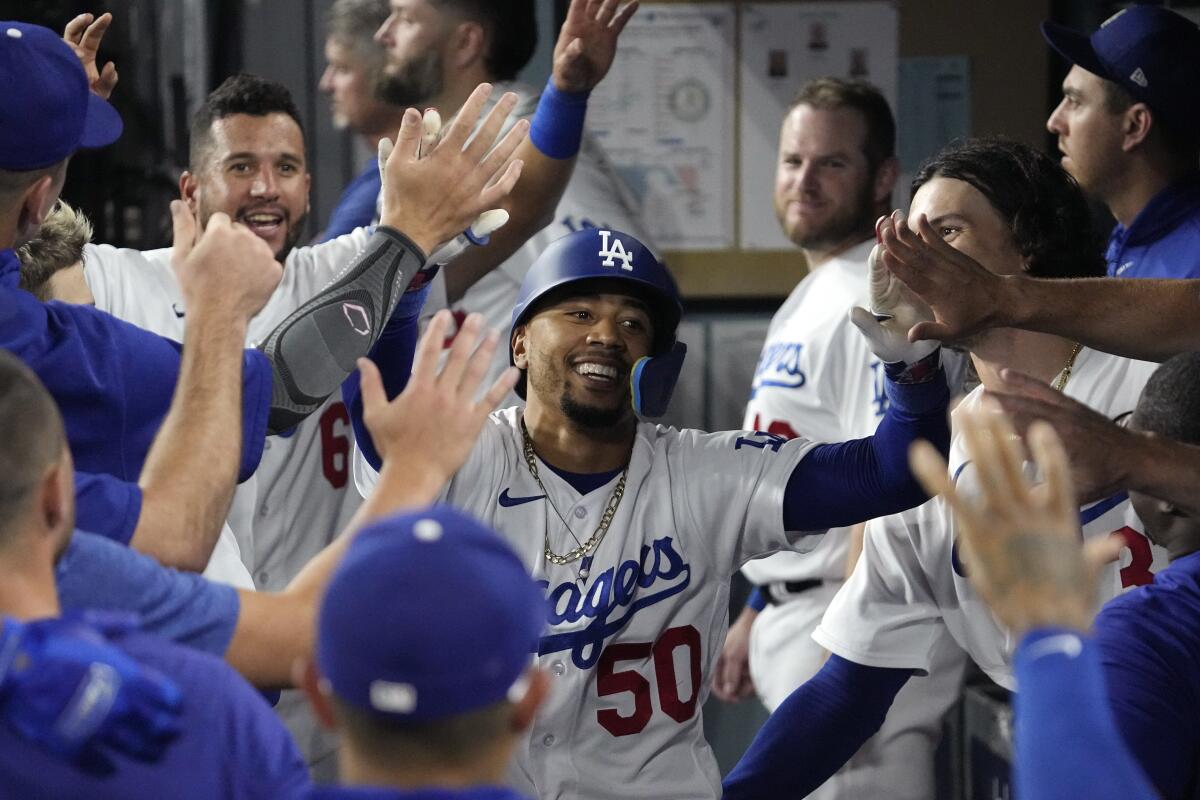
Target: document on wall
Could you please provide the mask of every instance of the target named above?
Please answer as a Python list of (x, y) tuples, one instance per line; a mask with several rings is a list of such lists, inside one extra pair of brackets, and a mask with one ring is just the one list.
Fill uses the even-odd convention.
[(734, 166), (735, 13), (733, 4), (645, 3), (623, 31), (612, 70), (590, 97), (589, 128), (638, 199), (645, 226), (661, 249), (686, 250), (728, 249), (734, 245)]
[(810, 79), (826, 76), (864, 79), (877, 86), (896, 110), (898, 46), (898, 11), (894, 1), (870, 2), (827, 2), (749, 3), (742, 6), (740, 64), (740, 247), (751, 250), (790, 250), (794, 247), (779, 230), (772, 199), (780, 127), (785, 113), (798, 88)]

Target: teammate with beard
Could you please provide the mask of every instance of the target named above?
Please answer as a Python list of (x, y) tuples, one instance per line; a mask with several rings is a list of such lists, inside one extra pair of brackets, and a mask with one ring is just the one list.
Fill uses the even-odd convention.
[(326, 18), (325, 65), (318, 88), (329, 97), (334, 128), (355, 134), (371, 155), (363, 169), (343, 191), (318, 241), (326, 241), (372, 223), (376, 218), (378, 197), (381, 187), (376, 151), (381, 138), (391, 136), (398, 127), (405, 108), (389, 102), (383, 95), (383, 72), (386, 65), (386, 53), (373, 36), (390, 13), (388, 0), (336, 0)]
[[(768, 720), (741, 761), (726, 777), (725, 796), (730, 800), (799, 794), (819, 785), (878, 729), (894, 696), (912, 677), (932, 669), (944, 648), (961, 648), (997, 683), (1013, 689), (1010, 633), (1000, 626), (981, 601), (960, 558), (956, 522), (942, 497), (915, 508), (868, 522), (863, 552), (851, 577), (834, 598), (812, 637), (833, 654), (819, 673), (791, 694)], [(926, 217), (948, 246), (980, 260), (994, 274), (1068, 278), (1101, 275), (1104, 264), (1089, 243), (1090, 215), (1080, 188), (1055, 162), (1025, 145), (1002, 139), (978, 139), (952, 144), (921, 166), (913, 182), (911, 215)], [(1067, 339), (1042, 333), (997, 328), (965, 342), (982, 383), (955, 407), (949, 472), (962, 492), (978, 479), (966, 453), (958, 415), (981, 406), (985, 391), (1004, 390), (1003, 370), (1019, 368), (1110, 418), (1131, 410), (1154, 365), (1105, 355)], [(1108, 566), (1099, 583), (1101, 596), (1110, 598), (1131, 586), (1147, 583), (1166, 561), (1165, 551), (1153, 549), (1125, 493), (1079, 504), (1084, 537), (1122, 536), (1128, 563)], [(880, 222), (880, 236), (889, 253), (907, 249), (895, 231), (907, 228), (899, 212)]]
[[(552, 101), (556, 116), (583, 121), (589, 91), (596, 81), (568, 83), (553, 77), (540, 94), (536, 88), (515, 81), (518, 73), (529, 62), (537, 42), (537, 22), (534, 0), (391, 0), (391, 13), (375, 37), (389, 52), (382, 91), (392, 105), (436, 108), (446, 120), (456, 113), (473, 85), (483, 80), (520, 95), (514, 118), (532, 118), (538, 104)], [(559, 157), (577, 156), (576, 167), (555, 211), (539, 220), (537, 234), (519, 241), (507, 227), (495, 233), (488, 247), (470, 250), (436, 278), (426, 314), (448, 305), (459, 321), (472, 312), (483, 314), (489, 326), (506, 330), (523, 278), (536, 258), (554, 240), (585, 227), (604, 227), (627, 231), (655, 249), (642, 224), (639, 206), (595, 139), (586, 135), (556, 147), (545, 146)], [(618, 10), (617, 0), (576, 2), (565, 23), (568, 29), (581, 17), (602, 15), (619, 29), (637, 8), (635, 1)], [(508, 366), (506, 354), (498, 350), (490, 375), (497, 376)], [(557, 57), (566, 41), (560, 38)]]
[[(852, 324), (847, 309), (868, 304), (868, 257), (875, 242), (873, 221), (889, 211), (899, 164), (894, 157), (895, 125), (886, 99), (868, 83), (828, 77), (801, 86), (781, 127), (774, 204), (782, 229), (803, 252), (810, 270), (773, 317), (756, 371), (743, 427), (792, 438), (800, 435), (816, 441), (838, 441), (871, 434), (886, 410), (882, 364)], [(809, 554), (783, 552), (747, 563), (741, 571), (758, 589), (731, 628), (714, 675), (714, 694), (732, 702), (754, 691), (770, 712), (820, 669), (827, 653), (810, 636), (845, 579), (854, 537), (861, 536), (861, 526), (831, 533)], [(958, 648), (947, 648), (927, 678), (912, 680), (897, 698), (882, 728), (845, 766), (809, 798), (877, 797), (924, 798), (933, 794), (933, 754), (942, 715), (957, 696), (963, 658)]]
[[(473, 514), (503, 534), (550, 597), (549, 625), (538, 646), (537, 663), (559, 684), (529, 730), (510, 773), (518, 789), (543, 798), (567, 797), (604, 798), (718, 797), (720, 773), (704, 739), (700, 709), (709, 691), (709, 674), (725, 636), (730, 575), (747, 560), (789, 547), (810, 551), (827, 530), (919, 502), (906, 463), (906, 448), (913, 435), (945, 440), (948, 395), (936, 348), (913, 348), (904, 340), (905, 319), (922, 315), (881, 271), (874, 275), (872, 301), (880, 319), (861, 308), (854, 313), (885, 365), (889, 406), (873, 437), (828, 446), (762, 432), (676, 431), (637, 420), (664, 413), (686, 349), (674, 336), (683, 310), (671, 275), (639, 241), (621, 231), (583, 230), (555, 241), (529, 270), (512, 317), (510, 359), (524, 374), (516, 389), (528, 402), (493, 414), (473, 452), (442, 493), (443, 500)], [(356, 458), (356, 481), (365, 495), (373, 490), (378, 474)]]
[[(251, 324), (246, 338), (256, 342), (335, 277), (368, 240), (368, 230), (361, 229), (317, 246), (296, 248), (309, 210), (309, 176), (300, 116), (285, 86), (259, 77), (240, 74), (227, 80), (208, 97), (192, 121), (188, 171), (180, 179), (180, 195), (195, 211), (201, 224), (217, 211), (225, 211), (268, 243), (284, 266), (281, 285)], [(280, 591), (344, 526), (360, 502), (356, 492), (347, 490), (352, 442), (349, 413), (335, 396), (290, 435), (270, 438), (257, 474), (238, 491), (228, 520), (258, 589)], [(170, 248), (145, 252), (101, 246), (86, 249), (85, 273), (99, 308), (170, 338), (183, 339), (187, 315), (169, 266)], [(526, 140), (521, 142), (513, 157), (522, 161), (516, 199), (499, 204), (511, 214), (504, 230), (517, 239), (532, 234), (531, 220), (549, 214), (575, 163), (572, 155), (550, 157)], [(579, 18), (579, 11), (563, 29), (554, 75), (566, 85), (589, 89), (607, 73), (621, 26)], [(380, 340), (392, 346), (377, 348), (372, 357), (402, 362), (411, 358), (416, 318), (426, 295), (413, 292), (398, 306)], [(333, 748), (321, 737), (297, 694), (284, 701), (304, 716), (303, 747), (310, 761), (330, 755)], [(518, 101), (515, 94), (504, 92), (487, 113), (502, 120)], [(472, 85), (465, 96), (464, 119), (476, 119), (477, 99), (488, 94)], [(498, 136), (522, 138), (530, 125), (522, 119)], [(502, 138), (496, 153), (510, 154), (509, 138)], [(483, 142), (495, 139), (489, 126)]]

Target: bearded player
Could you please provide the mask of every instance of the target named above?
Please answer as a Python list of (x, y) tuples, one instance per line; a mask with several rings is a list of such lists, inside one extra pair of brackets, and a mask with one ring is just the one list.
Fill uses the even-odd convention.
[[(683, 307), (669, 273), (639, 241), (619, 231), (599, 229), (574, 233), (551, 244), (527, 274), (513, 317), (510, 359), (523, 373), (517, 389), (528, 405), (494, 413), (472, 455), (443, 491), (443, 500), (470, 512), (501, 532), (546, 591), (550, 606), (547, 629), (537, 647), (537, 662), (558, 684), (519, 748), (510, 775), (517, 788), (541, 797), (714, 798), (722, 791), (716, 762), (704, 739), (700, 712), (726, 628), (730, 576), (747, 560), (788, 547), (812, 551), (826, 531), (922, 501), (905, 463), (904, 449), (914, 436), (931, 435), (945, 443), (948, 394), (937, 348), (913, 348), (903, 336), (904, 320), (921, 315), (884, 272), (876, 275), (875, 315), (858, 308), (856, 318), (884, 362), (890, 407), (873, 437), (833, 445), (761, 432), (676, 431), (637, 420), (664, 413), (686, 350), (675, 338)], [(374, 472), (363, 459), (356, 459), (358, 486), (367, 495), (375, 484)]]
[[(826, 77), (802, 85), (782, 124), (775, 185), (775, 206), (783, 232), (802, 249), (810, 271), (776, 313), (769, 328), (747, 406), (744, 427), (791, 437), (801, 435), (817, 441), (837, 441), (871, 434), (886, 410), (882, 366), (846, 314), (847, 308), (868, 303), (868, 257), (875, 242), (874, 220), (888, 212), (899, 165), (894, 157), (895, 124), (886, 100), (876, 88), (865, 82)], [(715, 672), (713, 691), (721, 700), (734, 701), (753, 691), (770, 712), (822, 666), (827, 652), (810, 637), (852, 567), (862, 527), (832, 533), (810, 554), (784, 552), (747, 563), (742, 572), (757, 589), (730, 630)], [(941, 661), (927, 679), (914, 680), (895, 701), (884, 726), (841, 771), (810, 796), (810, 800), (878, 796), (921, 799), (933, 795), (933, 759), (943, 714), (957, 696), (963, 658), (958, 648), (947, 648)]]

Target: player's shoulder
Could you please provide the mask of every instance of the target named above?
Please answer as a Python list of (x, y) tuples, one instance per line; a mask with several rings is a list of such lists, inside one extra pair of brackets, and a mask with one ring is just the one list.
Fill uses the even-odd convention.
[(1115, 416), (1132, 410), (1145, 384), (1158, 367), (1157, 363), (1126, 358), (1083, 347), (1076, 356), (1071, 375), (1063, 391), (1067, 395), (1108, 416)]
[(83, 261), (85, 276), (90, 284), (96, 279), (108, 281), (119, 281), (134, 283), (152, 280), (158, 282), (165, 271), (173, 279), (170, 262), (172, 251), (170, 247), (151, 250), (141, 250), (117, 247), (112, 245), (90, 243), (84, 246)]
[[(114, 643), (123, 651), (141, 665), (155, 669), (175, 682), (186, 697), (204, 697), (206, 702), (198, 705), (211, 706), (213, 714), (219, 714), (229, 709), (223, 698), (233, 698), (241, 702), (248, 698), (263, 703), (261, 696), (223, 659), (211, 653), (177, 643), (149, 632), (132, 631), (117, 638)], [(262, 710), (269, 713), (269, 707), (263, 704)]]

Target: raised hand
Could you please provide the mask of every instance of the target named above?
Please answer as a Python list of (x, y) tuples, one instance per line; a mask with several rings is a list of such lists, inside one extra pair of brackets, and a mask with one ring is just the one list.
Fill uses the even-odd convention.
[(468, 141), (491, 92), (490, 84), (481, 84), (470, 96), (450, 126), (436, 143), (427, 143), (422, 115), (412, 108), (406, 111), (395, 145), (380, 143), (383, 178), (383, 207), (380, 223), (402, 232), (428, 254), (438, 245), (461, 233), (484, 212), (495, 208), (511, 191), (520, 175), (523, 162), (509, 159), (528, 132), (528, 121), (519, 121), (496, 143), (505, 120), (517, 102), (516, 94), (506, 93), (486, 117), (475, 136)]
[(24, 738), (74, 762), (86, 771), (104, 774), (114, 771), (113, 752), (145, 761), (158, 760), (178, 732), (177, 721), (183, 703), (179, 689), (166, 677), (137, 663), (106, 638), (132, 626), (132, 620), (121, 624), (111, 615), (98, 627), (85, 615), (84, 620), (50, 619), (25, 622), (5, 618), (0, 624), (0, 718)]
[(496, 330), (482, 331), (482, 315), (472, 314), (466, 318), (442, 366), (438, 366), (451, 319), (450, 311), (442, 310), (435, 315), (417, 345), (411, 377), (402, 393), (389, 403), (377, 367), (367, 359), (359, 359), (364, 421), (387, 470), (390, 458), (420, 474), (420, 478), (439, 488), (452, 477), (466, 459), (488, 415), (516, 384), (519, 373), (514, 367), (504, 372), (479, 399), (478, 392), (499, 340)]
[(594, 88), (608, 72), (614, 60), (619, 35), (638, 7), (638, 1), (634, 0), (619, 8), (619, 0), (572, 0), (553, 52), (552, 78), (556, 89), (566, 92), (586, 92)]
[[(857, 307), (850, 311), (851, 320), (867, 339), (874, 354), (886, 363), (902, 362), (914, 364), (932, 353), (940, 345), (938, 341), (909, 341), (908, 332), (914, 325), (933, 319), (933, 313), (923, 301), (899, 281), (883, 263), (883, 244), (876, 244), (869, 257), (869, 282), (871, 310)], [(903, 222), (903, 216), (896, 212), (890, 217), (882, 217), (877, 223), (877, 235), (882, 236), (883, 231), (890, 230), (898, 221)]]
[(179, 281), (188, 308), (204, 302), (218, 304), (233, 313), (238, 320), (247, 321), (264, 306), (282, 278), (282, 268), (266, 243), (241, 224), (232, 222), (226, 214), (218, 212), (211, 216), (202, 232), (198, 232), (198, 223), (187, 205), (182, 200), (172, 200), (170, 207), (172, 215), (174, 243), (172, 253), (172, 264)]
[(104, 35), (113, 20), (112, 13), (104, 13), (98, 17), (86, 12), (75, 17), (64, 28), (63, 39), (73, 49), (83, 66), (93, 93), (106, 100), (109, 98), (118, 80), (117, 70), (114, 63), (110, 61), (101, 69), (97, 67), (97, 54)]
[(914, 473), (930, 495), (942, 494), (956, 516), (969, 578), (999, 619), (1019, 635), (1038, 627), (1089, 628), (1094, 611), (1096, 579), (1103, 565), (1116, 558), (1123, 545), (1119, 537), (1106, 537), (1081, 543), (1078, 507), (1065, 451), (1054, 429), (1042, 421), (1031, 424), (1027, 439), (1033, 458), (1045, 478), (1043, 484), (1034, 486), (1023, 474), (1024, 451), (1021, 442), (1007, 416), (986, 408), (960, 411), (959, 417), (968, 451), (978, 475), (980, 495), (975, 501), (961, 496), (949, 476), (946, 462), (933, 447), (922, 441), (913, 445), (910, 461)]
[(1014, 304), (1008, 298), (1020, 277), (1002, 277), (991, 272), (976, 261), (947, 244), (933, 229), (924, 215), (916, 217), (914, 230), (903, 217), (896, 219), (894, 213), (892, 223), (877, 227), (883, 249), (883, 262), (889, 271), (930, 306), (933, 316), (931, 320), (918, 322), (908, 331), (910, 341), (929, 339), (952, 342), (1004, 323), (1003, 312)]

